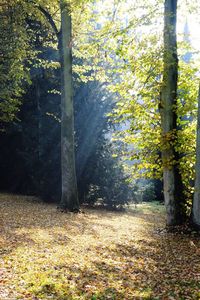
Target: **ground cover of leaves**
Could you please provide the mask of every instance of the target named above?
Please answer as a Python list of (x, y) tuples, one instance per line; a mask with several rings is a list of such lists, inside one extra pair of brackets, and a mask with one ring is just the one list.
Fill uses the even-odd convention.
[(34, 300), (47, 299), (64, 300), (83, 300), (87, 299), (96, 300), (110, 299), (115, 300), (130, 299), (200, 299), (200, 240), (197, 236), (167, 233), (159, 228), (163, 228), (165, 223), (164, 207), (156, 204), (143, 204), (124, 212), (108, 212), (104, 210), (85, 209), (85, 214), (78, 214), (62, 213), (56, 210), (56, 206), (42, 203), (33, 198), (1, 194), (0, 199), (0, 300), (22, 299)]

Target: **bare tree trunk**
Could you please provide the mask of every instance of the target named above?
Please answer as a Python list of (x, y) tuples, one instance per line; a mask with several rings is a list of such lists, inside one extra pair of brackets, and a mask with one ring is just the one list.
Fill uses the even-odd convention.
[(37, 123), (38, 131), (37, 129), (38, 137), (38, 163), (40, 166), (41, 160), (41, 111), (40, 100), (41, 94), (40, 85), (38, 81), (40, 79), (36, 78), (36, 87), (35, 85), (36, 90), (36, 94), (35, 97), (36, 95), (37, 107)]
[(164, 196), (167, 215), (167, 225), (172, 226), (179, 224), (183, 222), (183, 209), (181, 204), (183, 200), (183, 187), (181, 177), (178, 168), (178, 163), (179, 155), (175, 149), (175, 144), (177, 136), (177, 117), (176, 113), (177, 95), (178, 64), (177, 49), (176, 24), (177, 4), (177, 0), (165, 0), (164, 21), (164, 69), (160, 108), (161, 116), (161, 121), (163, 140), (162, 158), (163, 166), (163, 174)]
[(197, 127), (196, 146), (196, 167), (195, 188), (193, 201), (192, 210), (192, 221), (194, 225), (200, 229), (200, 87), (199, 85), (198, 104), (198, 108)]
[(61, 158), (62, 180), (62, 196), (60, 206), (62, 209), (66, 209), (70, 211), (74, 211), (79, 210), (79, 205), (77, 189), (77, 183), (75, 165), (75, 158), (74, 135), (74, 120), (73, 97), (72, 74), (72, 55), (71, 16), (69, 11), (69, 7), (64, 0), (60, 0), (61, 18), (61, 33), (59, 45), (61, 64), (61, 109), (62, 113), (61, 126)]

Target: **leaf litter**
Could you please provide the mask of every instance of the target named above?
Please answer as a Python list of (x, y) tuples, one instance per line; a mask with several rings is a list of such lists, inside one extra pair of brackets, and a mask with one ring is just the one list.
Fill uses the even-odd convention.
[(165, 225), (165, 214), (163, 205), (157, 204), (139, 204), (137, 208), (131, 207), (124, 212), (113, 212), (95, 209), (84, 209), (85, 214), (62, 213), (56, 210), (56, 206), (52, 204), (45, 204), (33, 197), (0, 194), (0, 300), (40, 300), (44, 299), (67, 300), (104, 300), (161, 299), (165, 300), (172, 299), (200, 299), (200, 241), (198, 236), (178, 233), (169, 233), (163, 229)]

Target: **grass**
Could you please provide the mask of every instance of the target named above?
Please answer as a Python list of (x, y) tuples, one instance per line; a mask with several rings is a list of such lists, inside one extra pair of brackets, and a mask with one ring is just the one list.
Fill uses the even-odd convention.
[(68, 300), (104, 300), (109, 299), (113, 300), (152, 299), (200, 299), (200, 242), (197, 237), (186, 235), (168, 233), (158, 228), (164, 228), (165, 224), (164, 206), (157, 203), (141, 204), (136, 207), (132, 206), (125, 212), (108, 212), (104, 210), (86, 209), (84, 214), (67, 214), (58, 212), (55, 205), (49, 205), (39, 202), (36, 198), (0, 194), (0, 300), (18, 299), (39, 300), (43, 299)]

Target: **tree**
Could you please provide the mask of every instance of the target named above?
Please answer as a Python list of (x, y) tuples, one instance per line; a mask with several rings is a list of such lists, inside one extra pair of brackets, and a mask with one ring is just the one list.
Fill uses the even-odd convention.
[(192, 216), (191, 214), (193, 224), (200, 229), (200, 87), (199, 85), (198, 104), (197, 122), (197, 126), (196, 145), (196, 163), (195, 172), (196, 170), (195, 179), (195, 185), (194, 196), (192, 206)]
[(76, 173), (75, 169), (74, 136), (74, 124), (73, 101), (72, 72), (72, 25), (70, 7), (69, 3), (64, 0), (60, 0), (60, 9), (61, 29), (62, 30), (58, 31), (56, 24), (48, 10), (40, 4), (38, 5), (34, 3), (32, 4), (42, 13), (56, 35), (58, 40), (58, 47), (60, 56), (61, 72), (61, 161), (62, 193), (61, 200), (59, 205), (61, 209), (66, 209), (72, 211), (79, 210), (79, 205), (77, 187)]
[(61, 38), (59, 42), (59, 46), (61, 65), (61, 115), (62, 113), (61, 122), (61, 158), (62, 180), (62, 196), (60, 204), (60, 208), (68, 209), (71, 211), (79, 209), (79, 205), (77, 187), (75, 163), (74, 135), (74, 124), (73, 101), (72, 72), (72, 26), (69, 6), (64, 0), (60, 0), (61, 22)]
[(0, 28), (1, 32), (0, 37), (0, 79), (1, 83), (0, 96), (0, 123), (1, 121), (0, 129), (4, 128), (5, 124), (14, 120), (16, 120), (16, 116), (21, 103), (21, 98), (25, 90), (26, 85), (24, 84), (29, 82), (29, 70), (27, 62), (31, 54), (30, 48), (28, 43), (29, 39), (28, 35), (26, 35), (25, 20), (26, 15), (24, 12), (23, 7), (20, 1), (16, 2), (11, 0), (9, 3), (3, 0), (0, 6)]
[(175, 146), (177, 138), (177, 115), (176, 111), (177, 103), (177, 91), (178, 69), (177, 44), (176, 29), (177, 0), (165, 0), (164, 19), (164, 61), (163, 80), (161, 92), (160, 113), (161, 111), (161, 123), (163, 140), (162, 151), (163, 177), (165, 206), (167, 211), (167, 225), (173, 226), (183, 222), (183, 216), (181, 202), (183, 199), (183, 187), (181, 177), (178, 166), (179, 155)]

